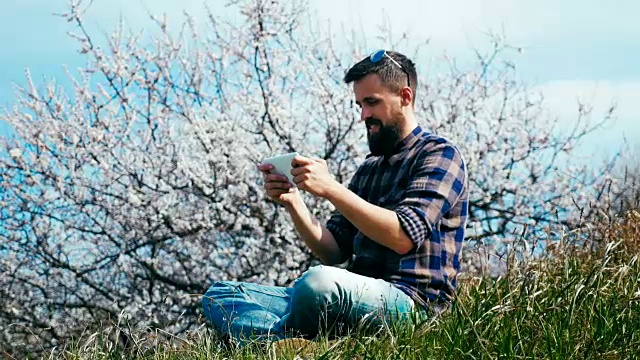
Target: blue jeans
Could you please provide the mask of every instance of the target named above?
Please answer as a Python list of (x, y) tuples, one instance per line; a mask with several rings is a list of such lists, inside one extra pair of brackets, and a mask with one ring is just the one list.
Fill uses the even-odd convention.
[(359, 324), (372, 325), (381, 325), (395, 319), (408, 319), (414, 308), (414, 301), (406, 294), (391, 284), (382, 280), (363, 276), (335, 267), (320, 265), (309, 269), (290, 288), (266, 286), (251, 283), (226, 281), (214, 283), (203, 297), (202, 302), (205, 316), (215, 328), (239, 342), (250, 338), (257, 339), (279, 339), (296, 336), (313, 338), (321, 331), (339, 331), (338, 325), (344, 330), (353, 328)]

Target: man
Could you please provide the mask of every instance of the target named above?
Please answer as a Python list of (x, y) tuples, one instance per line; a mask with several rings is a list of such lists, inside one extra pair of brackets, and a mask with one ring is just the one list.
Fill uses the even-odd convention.
[[(417, 77), (414, 63), (402, 54), (381, 50), (355, 64), (346, 74), (344, 80), (348, 84), (353, 83), (356, 102), (361, 108), (361, 119), (366, 126), (370, 153), (346, 187), (332, 178), (324, 160), (296, 156), (292, 162), (295, 187), (283, 176), (271, 173), (271, 165), (263, 165), (259, 168), (264, 174), (266, 194), (287, 210), (300, 237), (324, 265), (311, 268), (289, 288), (234, 282), (216, 282), (203, 297), (204, 314), (214, 326), (236, 339), (253, 336), (278, 339), (294, 336), (313, 338), (321, 331), (333, 329), (339, 324), (352, 327), (366, 319), (369, 324), (378, 325), (393, 319), (406, 318), (414, 309), (429, 312), (449, 302), (454, 295), (468, 210), (468, 181), (464, 161), (457, 148), (446, 139), (424, 131), (418, 125), (414, 112)], [(313, 218), (302, 200), (299, 189), (330, 201), (337, 209), (325, 225)], [(351, 260), (346, 269), (333, 266)]]

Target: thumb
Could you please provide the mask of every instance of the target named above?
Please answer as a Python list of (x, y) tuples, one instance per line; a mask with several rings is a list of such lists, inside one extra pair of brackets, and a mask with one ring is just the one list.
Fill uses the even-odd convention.
[(303, 166), (311, 164), (314, 162), (313, 159), (299, 155), (296, 155), (292, 160), (292, 166), (296, 167), (297, 166)]

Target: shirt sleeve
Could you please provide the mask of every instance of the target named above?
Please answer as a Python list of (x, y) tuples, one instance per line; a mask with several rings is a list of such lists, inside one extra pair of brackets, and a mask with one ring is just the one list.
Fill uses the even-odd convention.
[(466, 172), (462, 157), (458, 150), (449, 143), (443, 142), (425, 151), (425, 155), (419, 157), (412, 170), (404, 198), (395, 209), (402, 228), (417, 248), (429, 238), (434, 225), (438, 224), (441, 220), (458, 201), (464, 189), (466, 180)]
[[(337, 210), (332, 213), (332, 214), (326, 225), (327, 229), (332, 233), (342, 254), (341, 262), (346, 261), (353, 253), (353, 240), (359, 230)], [(348, 186), (349, 190), (357, 194), (359, 194), (357, 185), (360, 171), (360, 168), (353, 176)]]

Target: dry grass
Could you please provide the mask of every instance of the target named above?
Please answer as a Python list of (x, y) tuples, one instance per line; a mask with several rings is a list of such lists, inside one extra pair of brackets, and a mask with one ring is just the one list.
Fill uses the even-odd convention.
[(604, 218), (598, 227), (568, 234), (555, 246), (551, 246), (537, 260), (526, 264), (513, 262), (504, 276), (497, 278), (471, 278), (461, 287), (458, 298), (449, 311), (441, 319), (424, 322), (417, 319), (411, 324), (380, 329), (376, 334), (356, 332), (337, 340), (321, 338), (311, 346), (275, 349), (271, 343), (254, 343), (242, 348), (227, 344), (216, 334), (205, 328), (177, 337), (159, 332), (141, 332), (144, 336), (132, 337), (126, 347), (117, 340), (125, 329), (114, 327), (99, 333), (88, 334), (44, 357), (78, 359), (275, 359), (311, 358), (326, 359), (399, 359), (462, 358), (477, 359), (506, 358), (597, 359), (627, 359), (640, 358), (640, 212), (632, 211), (619, 218)]

